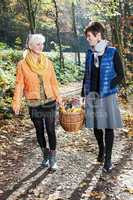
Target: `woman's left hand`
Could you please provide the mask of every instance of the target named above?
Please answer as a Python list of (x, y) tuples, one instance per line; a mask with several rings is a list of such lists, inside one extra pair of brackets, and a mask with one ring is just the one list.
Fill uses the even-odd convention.
[(58, 103), (60, 107), (63, 107), (64, 103), (62, 98), (61, 96), (58, 100)]

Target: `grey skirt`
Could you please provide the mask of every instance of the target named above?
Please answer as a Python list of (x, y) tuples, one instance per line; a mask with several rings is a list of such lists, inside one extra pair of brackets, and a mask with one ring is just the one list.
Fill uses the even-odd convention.
[(85, 104), (85, 124), (86, 128), (96, 128), (100, 129), (105, 128), (115, 129), (116, 128), (121, 128), (123, 127), (121, 118), (120, 113), (119, 107), (116, 94), (112, 94), (112, 95), (105, 97), (101, 98), (100, 99), (98, 94), (94, 92), (92, 92), (86, 97)]

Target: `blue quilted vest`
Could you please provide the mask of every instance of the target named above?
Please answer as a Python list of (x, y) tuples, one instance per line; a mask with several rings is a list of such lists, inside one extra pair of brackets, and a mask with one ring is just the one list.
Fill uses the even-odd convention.
[[(116, 87), (112, 89), (110, 87), (111, 80), (116, 76), (116, 73), (114, 68), (113, 57), (116, 50), (116, 48), (112, 47), (107, 47), (105, 51), (103, 56), (102, 57), (100, 67), (100, 89), (99, 94), (100, 92), (100, 97), (104, 97), (115, 93), (118, 92), (118, 88)], [(91, 66), (93, 53), (91, 49), (89, 49), (87, 54), (85, 68), (84, 92), (86, 96), (89, 94), (91, 85), (91, 70), (92, 64)]]

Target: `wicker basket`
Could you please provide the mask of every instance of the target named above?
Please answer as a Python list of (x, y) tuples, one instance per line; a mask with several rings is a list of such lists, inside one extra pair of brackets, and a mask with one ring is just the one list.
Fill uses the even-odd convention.
[(65, 131), (70, 132), (75, 132), (79, 131), (82, 127), (84, 122), (84, 110), (81, 110), (81, 112), (77, 112), (73, 113), (69, 112), (67, 113), (60, 111), (59, 112), (59, 120), (61, 125)]

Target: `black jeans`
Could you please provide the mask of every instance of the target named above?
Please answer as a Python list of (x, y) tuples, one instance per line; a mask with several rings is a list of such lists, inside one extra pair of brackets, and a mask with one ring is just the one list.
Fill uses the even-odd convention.
[(112, 129), (107, 129), (106, 127), (105, 132), (105, 149), (104, 147), (103, 132), (103, 130), (101, 129), (96, 129), (95, 127), (94, 132), (99, 148), (99, 153), (101, 154), (105, 153), (105, 161), (107, 162), (111, 160), (112, 150), (114, 138), (114, 130)]
[(41, 148), (46, 148), (46, 146), (47, 146), (45, 137), (44, 132), (44, 123), (46, 127), (46, 131), (48, 136), (49, 146), (51, 150), (55, 150), (56, 148), (56, 140), (55, 127), (55, 123), (56, 107), (56, 103), (57, 102), (53, 101), (46, 104), (35, 107), (29, 107), (29, 111), (30, 117), (35, 127), (36, 131), (37, 140)]

